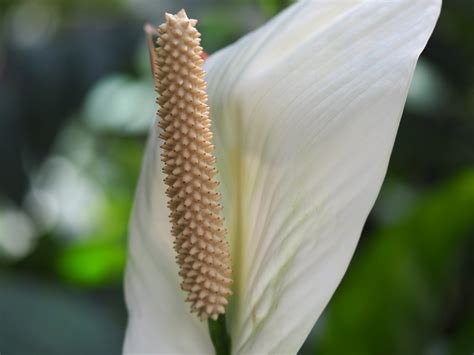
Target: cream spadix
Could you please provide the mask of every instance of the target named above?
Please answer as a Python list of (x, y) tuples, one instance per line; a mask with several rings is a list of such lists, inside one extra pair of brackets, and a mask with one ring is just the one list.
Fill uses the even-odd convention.
[(157, 55), (155, 69), (160, 108), (158, 114), (160, 118), (159, 125), (162, 130), (160, 137), (164, 140), (162, 158), (164, 164), (165, 182), (168, 187), (166, 193), (169, 198), (170, 217), (180, 271), (183, 280), (181, 288), (189, 293), (187, 300), (192, 303), (192, 311), (197, 313), (201, 319), (217, 319), (218, 315), (224, 313), (230, 291), (231, 275), (229, 246), (225, 239), (225, 232), (221, 215), (220, 194), (215, 191), (218, 183), (214, 177), (217, 173), (211, 138), (209, 111), (201, 57), (200, 34), (195, 28), (196, 20), (190, 20), (182, 9), (177, 15), (166, 14), (166, 22), (158, 28)]

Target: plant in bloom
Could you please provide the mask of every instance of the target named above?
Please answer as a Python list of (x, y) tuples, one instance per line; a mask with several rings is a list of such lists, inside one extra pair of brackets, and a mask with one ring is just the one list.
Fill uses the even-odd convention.
[(375, 201), (384, 177), (415, 65), (433, 30), (440, 11), (441, 0), (364, 0), (338, 1), (309, 0), (298, 2), (258, 29), (208, 58), (202, 72), (198, 33), (184, 12), (166, 16), (166, 23), (159, 27), (155, 67), (160, 108), (158, 122), (151, 128), (130, 224), (129, 255), (125, 283), (129, 319), (123, 353), (215, 353), (207, 323), (225, 313), (225, 322), (231, 342), (228, 352), (235, 354), (296, 354), (335, 290), (348, 266), (366, 219)]

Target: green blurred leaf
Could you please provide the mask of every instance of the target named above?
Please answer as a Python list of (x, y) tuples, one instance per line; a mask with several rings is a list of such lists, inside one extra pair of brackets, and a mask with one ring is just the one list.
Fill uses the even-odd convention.
[(238, 13), (235, 9), (227, 8), (218, 8), (208, 12), (199, 20), (198, 27), (202, 35), (202, 45), (204, 50), (208, 53), (212, 53), (217, 50), (222, 48), (228, 44), (233, 42), (238, 39), (241, 31)]
[(474, 305), (473, 305), (466, 320), (462, 325), (458, 333), (453, 337), (452, 354), (466, 354), (470, 352), (474, 349), (474, 340), (473, 342), (474, 334)]
[(57, 266), (59, 274), (66, 280), (72, 283), (87, 286), (94, 286), (106, 284), (116, 281), (121, 278), (125, 264), (126, 256), (125, 247), (118, 243), (109, 243), (91, 242), (93, 243), (78, 244), (65, 249), (57, 261)]
[(277, 14), (285, 8), (294, 2), (293, 0), (258, 0), (258, 2), (260, 6), (267, 16), (271, 17), (276, 15)]

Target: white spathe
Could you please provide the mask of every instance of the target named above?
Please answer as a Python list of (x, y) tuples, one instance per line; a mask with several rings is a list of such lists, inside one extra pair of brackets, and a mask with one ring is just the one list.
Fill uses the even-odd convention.
[[(432, 32), (440, 11), (441, 0), (415, 0), (317, 1), (299, 1), (256, 31), (210, 57), (206, 63), (209, 99), (224, 208), (233, 262), (234, 294), (226, 316), (234, 354), (296, 354), (341, 280), (353, 253), (365, 221), (382, 184), (416, 62)], [(189, 310), (179, 286), (180, 281), (173, 248), (159, 155), (158, 130), (154, 124), (148, 144), (130, 226), (129, 259), (126, 276), (126, 295), (130, 316), (124, 347), (124, 353), (198, 353), (213, 354), (214, 350), (205, 323), (201, 323)]]

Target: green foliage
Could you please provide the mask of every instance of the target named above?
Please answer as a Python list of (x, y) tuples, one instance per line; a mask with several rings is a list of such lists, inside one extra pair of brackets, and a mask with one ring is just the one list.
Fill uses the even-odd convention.
[[(452, 354), (465, 354), (470, 352), (473, 348), (474, 340), (473, 342), (474, 332), (474, 305), (472, 305), (467, 317), (461, 326), (457, 334), (454, 334), (451, 344), (452, 344), (450, 348)], [(473, 268), (470, 269), (473, 270)]]
[(259, 0), (258, 2), (260, 6), (267, 16), (271, 17), (275, 15), (289, 5), (295, 1), (293, 0)]
[(68, 282), (83, 286), (96, 286), (108, 284), (121, 280), (126, 258), (125, 249), (121, 243), (107, 242), (98, 242), (92, 237), (90, 238), (95, 241), (88, 243), (76, 244), (64, 250), (58, 259), (57, 266), (59, 274)]
[(238, 39), (241, 31), (239, 19), (236, 15), (239, 13), (230, 8), (218, 8), (207, 12), (199, 22), (198, 24), (198, 28), (201, 33), (202, 45), (204, 49), (207, 53), (212, 53), (232, 42)]
[(99, 211), (101, 219), (93, 235), (81, 236), (78, 241), (70, 244), (62, 249), (56, 260), (55, 268), (60, 277), (67, 282), (82, 286), (92, 287), (121, 282), (126, 259), (126, 238), (128, 221), (131, 209), (131, 193), (133, 196), (133, 186), (138, 177), (143, 146), (142, 142), (129, 139), (126, 145), (123, 138), (107, 137), (105, 146), (99, 145), (98, 149), (102, 151), (102, 156), (109, 164), (104, 172), (100, 170), (104, 168), (102, 160), (91, 166), (95, 172), (95, 178), (103, 184), (108, 203)]

